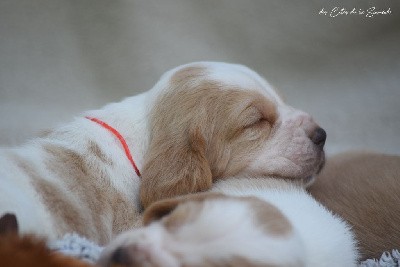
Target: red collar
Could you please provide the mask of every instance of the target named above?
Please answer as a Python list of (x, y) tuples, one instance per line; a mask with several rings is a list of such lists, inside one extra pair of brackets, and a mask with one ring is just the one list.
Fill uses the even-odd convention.
[(140, 178), (141, 176), (140, 172), (135, 163), (132, 157), (131, 153), (127, 144), (124, 138), (123, 137), (117, 130), (106, 123), (96, 118), (94, 118), (86, 116), (85, 118), (90, 120), (100, 125), (106, 129), (114, 135), (120, 142), (123, 147), (123, 148), (128, 159), (132, 165), (136, 173)]

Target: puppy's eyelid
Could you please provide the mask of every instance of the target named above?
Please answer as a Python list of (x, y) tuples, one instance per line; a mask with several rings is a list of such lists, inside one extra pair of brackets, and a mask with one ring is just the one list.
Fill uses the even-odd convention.
[(258, 121), (253, 124), (253, 126), (258, 127), (264, 127), (262, 126), (270, 125), (270, 122), (268, 121), (269, 120), (263, 117), (261, 117)]
[(255, 123), (269, 122), (268, 121), (268, 119), (264, 117), (260, 117)]
[(267, 122), (268, 122), (267, 119), (261, 116), (260, 116), (257, 118), (251, 119), (249, 123), (248, 123), (243, 127), (246, 129), (251, 128), (262, 125)]
[(267, 123), (269, 124), (273, 123), (270, 119), (268, 115), (269, 114), (263, 114), (263, 113), (260, 109), (253, 105), (250, 105), (244, 110), (250, 112), (246, 115), (248, 122), (245, 123), (244, 128), (251, 128), (255, 126), (261, 126)]

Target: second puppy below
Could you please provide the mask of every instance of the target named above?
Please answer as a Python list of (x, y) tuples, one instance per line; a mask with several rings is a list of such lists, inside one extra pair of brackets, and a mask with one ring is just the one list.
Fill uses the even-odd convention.
[(111, 266), (115, 263), (119, 266), (162, 266), (166, 267), (189, 266), (295, 266), (319, 267), (356, 266), (358, 258), (354, 237), (347, 224), (340, 218), (331, 213), (316, 201), (301, 187), (283, 180), (250, 178), (252, 179), (231, 179), (218, 182), (214, 187), (213, 192), (203, 193), (160, 201), (152, 205), (145, 213), (144, 220), (146, 227), (124, 233), (112, 242), (104, 251), (99, 262), (100, 266)]

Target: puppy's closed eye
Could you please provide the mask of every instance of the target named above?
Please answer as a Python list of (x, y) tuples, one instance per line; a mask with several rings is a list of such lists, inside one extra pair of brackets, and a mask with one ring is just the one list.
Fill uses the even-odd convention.
[(250, 115), (244, 126), (241, 129), (241, 134), (247, 139), (251, 140), (255, 140), (260, 138), (263, 136), (268, 136), (270, 131), (272, 127), (272, 125), (268, 119), (264, 117), (261, 113), (257, 112), (259, 113), (255, 115)]
[(265, 120), (262, 116), (262, 115), (258, 113), (259, 114), (252, 114), (248, 115), (245, 121), (243, 128), (247, 128), (257, 126), (263, 121)]
[(274, 104), (264, 100), (264, 101), (257, 100), (251, 104), (245, 110), (242, 114), (245, 116), (245, 123), (244, 128), (271, 128), (275, 122), (277, 117), (276, 113), (276, 109)]
[(258, 128), (271, 127), (271, 123), (265, 118), (264, 117), (260, 117), (250, 125), (247, 126), (247, 128), (249, 127)]

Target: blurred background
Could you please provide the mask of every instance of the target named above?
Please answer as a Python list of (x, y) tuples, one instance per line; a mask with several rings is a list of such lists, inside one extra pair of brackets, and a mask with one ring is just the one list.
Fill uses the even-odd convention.
[[(0, 146), (17, 145), (36, 135), (42, 130), (70, 120), (85, 110), (92, 109), (150, 89), (163, 72), (175, 66), (193, 61), (205, 60), (224, 61), (248, 65), (265, 77), (285, 96), (286, 102), (310, 113), (328, 131), (327, 154), (353, 149), (361, 149), (400, 154), (400, 0), (346, 0), (342, 1), (282, 0), (137, 0), (0, 0)], [(336, 7), (350, 9), (356, 8), (357, 12), (373, 7), (377, 10), (390, 10), (392, 14), (369, 17), (355, 14), (331, 16), (331, 10)]]

